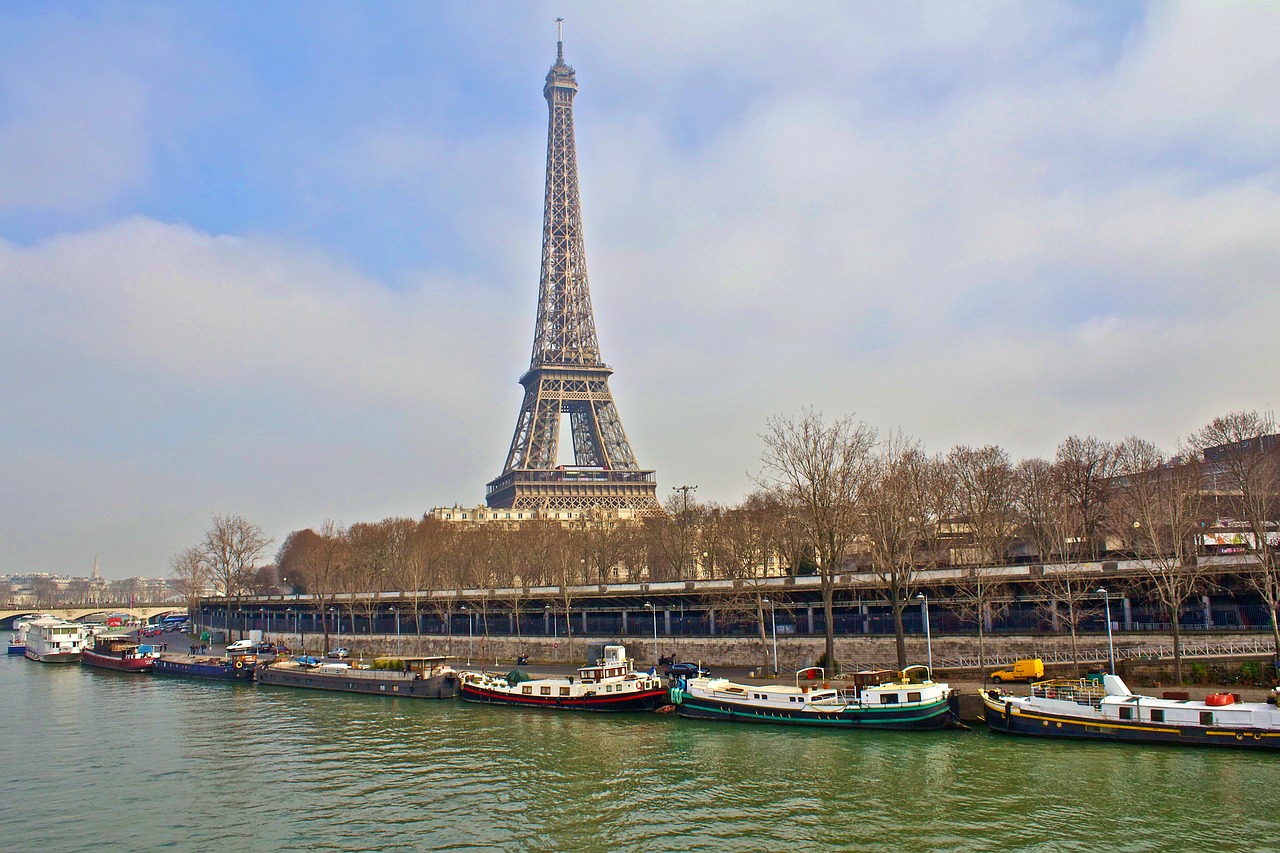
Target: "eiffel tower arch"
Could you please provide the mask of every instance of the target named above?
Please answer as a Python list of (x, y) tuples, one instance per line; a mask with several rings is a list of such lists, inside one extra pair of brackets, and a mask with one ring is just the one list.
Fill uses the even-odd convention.
[[(525, 394), (502, 475), (487, 484), (486, 502), (489, 507), (550, 510), (629, 509), (641, 514), (662, 513), (656, 497), (656, 472), (639, 468), (607, 383), (613, 370), (601, 360), (588, 283), (573, 122), (573, 101), (578, 89), (574, 69), (564, 63), (562, 39), (557, 41), (557, 60), (547, 74), (543, 92), (549, 108), (549, 121), (539, 297), (530, 367), (520, 380)], [(557, 466), (562, 416), (568, 414), (575, 465)]]

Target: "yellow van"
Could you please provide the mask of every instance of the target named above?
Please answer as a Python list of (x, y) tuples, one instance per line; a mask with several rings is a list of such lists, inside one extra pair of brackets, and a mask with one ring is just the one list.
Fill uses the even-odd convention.
[(1009, 666), (992, 673), (989, 678), (994, 682), (999, 683), (1009, 681), (1024, 681), (1031, 682), (1042, 679), (1045, 673), (1043, 659), (1037, 658), (1019, 659)]

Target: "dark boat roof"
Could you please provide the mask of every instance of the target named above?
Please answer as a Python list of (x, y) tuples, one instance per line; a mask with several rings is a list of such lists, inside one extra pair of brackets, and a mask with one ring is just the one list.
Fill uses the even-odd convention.
[(434, 663), (447, 661), (451, 659), (451, 656), (419, 656), (421, 657), (409, 656), (384, 655), (375, 658), (376, 661), (383, 661), (398, 660), (407, 663)]

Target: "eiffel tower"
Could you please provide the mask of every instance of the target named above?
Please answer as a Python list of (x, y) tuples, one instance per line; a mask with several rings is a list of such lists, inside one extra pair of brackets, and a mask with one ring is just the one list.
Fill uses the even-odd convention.
[[(549, 106), (549, 123), (539, 299), (530, 369), (519, 379), (525, 393), (502, 475), (487, 484), (486, 502), (489, 507), (550, 510), (631, 509), (640, 514), (662, 513), (656, 497), (655, 471), (640, 468), (630, 447), (607, 383), (612, 371), (601, 358), (589, 293), (576, 158), (572, 103), (578, 88), (573, 69), (564, 62), (562, 37), (557, 40), (557, 59), (545, 77), (544, 96)], [(557, 466), (561, 418), (568, 413), (575, 465)]]

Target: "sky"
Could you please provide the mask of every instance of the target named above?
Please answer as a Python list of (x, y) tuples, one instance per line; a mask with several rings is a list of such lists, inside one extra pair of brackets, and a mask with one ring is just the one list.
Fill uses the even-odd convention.
[(477, 505), (505, 460), (529, 362), (538, 282), (546, 119), (541, 82), (555, 55), (555, 17), (565, 17), (565, 60), (577, 69), (576, 130), (591, 292), (612, 390), (638, 462), (657, 471), (659, 498), (693, 484), (700, 500), (736, 503), (753, 487), (768, 419), (812, 409), (917, 437), (928, 450), (997, 443), (1016, 459), (1050, 455), (1067, 435), (1144, 436), (1168, 450), (1218, 414), (1278, 405), (1280, 262), (1280, 4), (1064, 3), (422, 3), (398, 2), (50, 3), (9, 0), (0, 9), (0, 570), (88, 575), (98, 554), (104, 576), (167, 575), (170, 555), (199, 541), (216, 513), (245, 515), (279, 543), (294, 528), (421, 515), (435, 505)]

